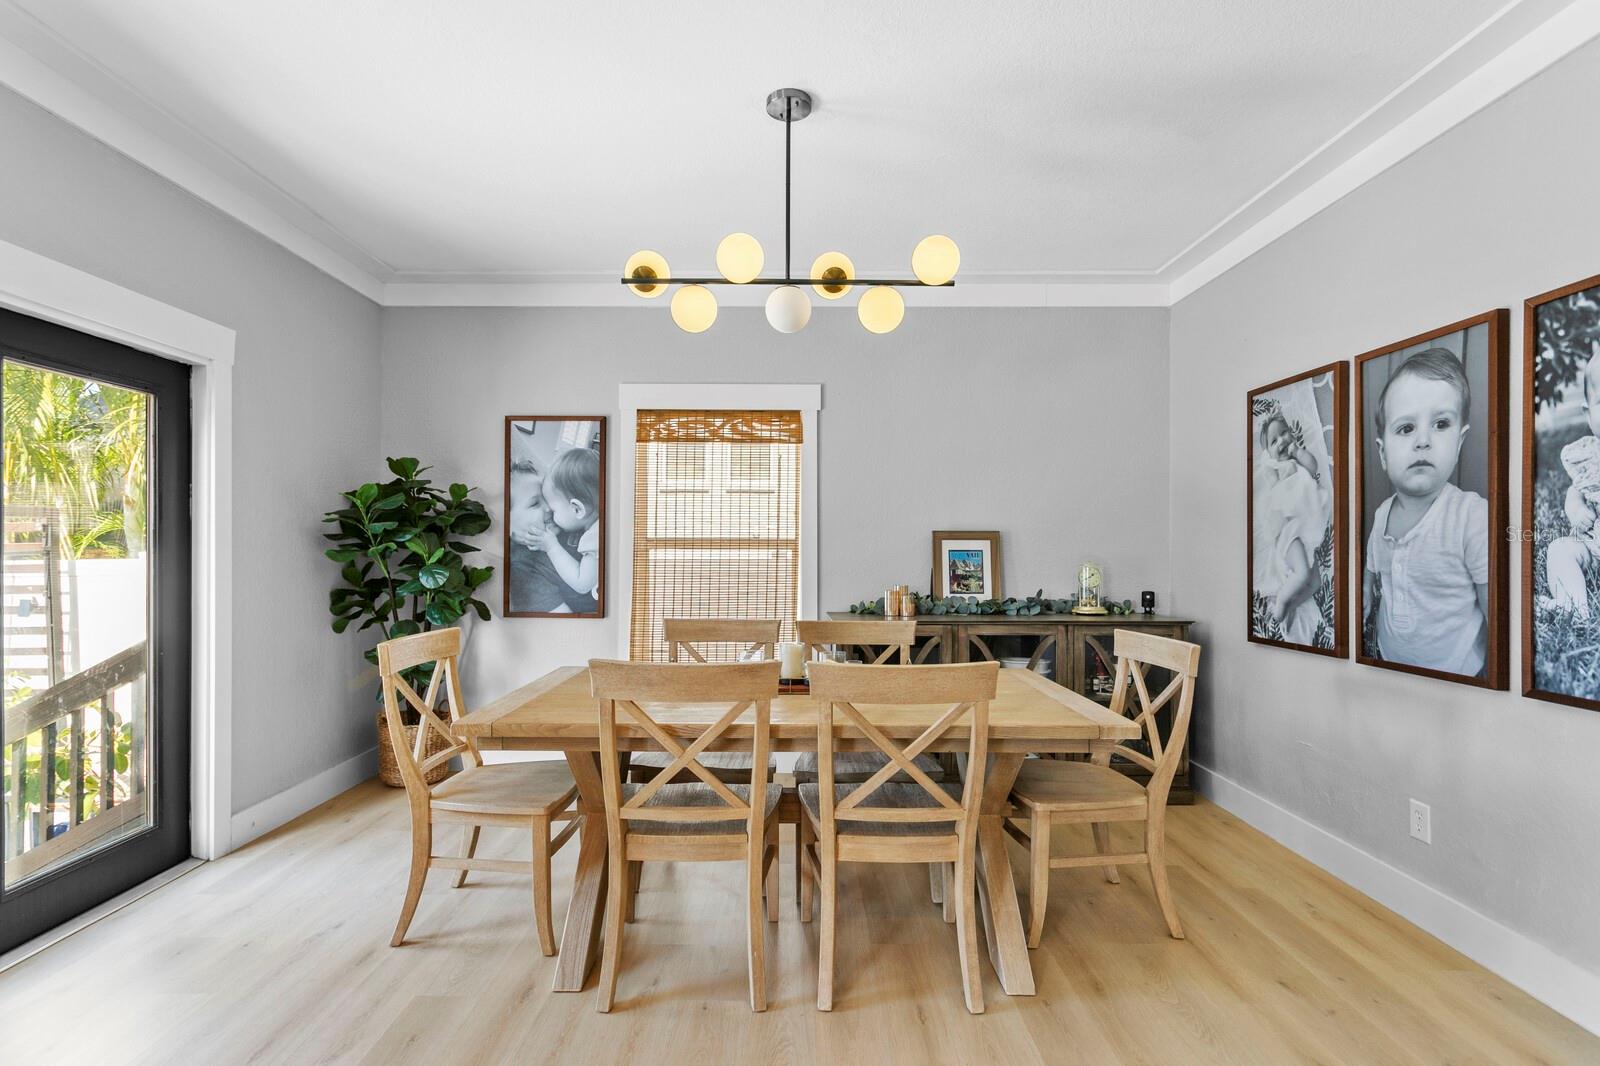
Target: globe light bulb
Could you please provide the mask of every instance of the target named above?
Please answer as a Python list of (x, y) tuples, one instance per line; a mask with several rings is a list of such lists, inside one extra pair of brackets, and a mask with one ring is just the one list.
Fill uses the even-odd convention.
[(659, 253), (648, 250), (642, 250), (635, 253), (628, 259), (623, 272), (624, 277), (657, 278), (664, 279), (662, 284), (638, 284), (627, 286), (634, 295), (645, 298), (657, 298), (667, 290), (666, 279), (671, 278), (667, 262)]
[(749, 234), (737, 232), (727, 235), (719, 244), (716, 254), (716, 263), (721, 274), (729, 281), (741, 284), (746, 283), (759, 276), (764, 262), (764, 252), (759, 242)]
[(892, 286), (871, 286), (862, 296), (858, 305), (858, 316), (861, 323), (870, 332), (884, 334), (892, 331), (899, 326), (904, 317), (904, 303), (902, 297)]
[(797, 332), (806, 326), (811, 316), (811, 304), (803, 289), (792, 284), (775, 288), (768, 297), (765, 307), (767, 320), (774, 329), (782, 333), (789, 334)]
[(684, 285), (677, 290), (671, 302), (671, 314), (674, 322), (687, 333), (702, 333), (715, 322), (718, 312), (718, 306), (715, 297), (709, 289), (700, 285)]
[(828, 279), (828, 284), (813, 284), (814, 290), (825, 299), (836, 300), (848, 293), (851, 287), (847, 282), (856, 277), (856, 271), (850, 259), (841, 252), (826, 252), (816, 258), (812, 266), (810, 275), (812, 279)]
[(954, 241), (943, 235), (933, 235), (923, 239), (915, 248), (912, 258), (912, 271), (926, 285), (942, 285), (953, 279), (959, 267), (960, 253)]

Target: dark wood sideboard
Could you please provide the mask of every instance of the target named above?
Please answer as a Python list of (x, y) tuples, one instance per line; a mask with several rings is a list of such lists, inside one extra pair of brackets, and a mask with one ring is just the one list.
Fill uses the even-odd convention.
[[(1143, 613), (1119, 616), (1075, 615), (1040, 615), (1025, 617), (998, 615), (926, 615), (917, 617), (917, 642), (913, 656), (918, 663), (950, 663), (1026, 659), (1028, 668), (1042, 671), (1053, 680), (1109, 706), (1115, 673), (1113, 632), (1119, 627), (1187, 641), (1192, 620)], [(1193, 802), (1186, 742), (1168, 801), (1185, 805)], [(1146, 780), (1149, 772), (1127, 759), (1113, 759), (1113, 767), (1135, 779)], [(1152, 669), (1147, 676), (1153, 695), (1169, 680), (1164, 672)], [(1163, 708), (1157, 718), (1165, 739), (1171, 723), (1171, 708)], [(829, 618), (862, 620), (874, 617), (831, 611)], [(1191, 718), (1190, 737), (1195, 731)]]

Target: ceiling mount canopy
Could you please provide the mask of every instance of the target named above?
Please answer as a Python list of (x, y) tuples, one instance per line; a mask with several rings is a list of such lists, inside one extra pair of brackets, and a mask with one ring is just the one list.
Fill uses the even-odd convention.
[(822, 299), (839, 300), (857, 286), (863, 289), (858, 305), (858, 317), (865, 328), (874, 333), (887, 333), (898, 327), (904, 316), (904, 303), (896, 287), (951, 287), (961, 258), (956, 243), (946, 235), (926, 236), (914, 249), (911, 261), (914, 278), (859, 278), (849, 257), (838, 251), (824, 252), (814, 260), (809, 276), (795, 280), (791, 269), (791, 153), (793, 124), (812, 114), (813, 102), (809, 92), (794, 88), (779, 88), (767, 96), (766, 112), (785, 125), (785, 253), (783, 277), (763, 277), (764, 252), (757, 238), (741, 231), (727, 235), (717, 246), (716, 261), (720, 276), (673, 277), (663, 256), (647, 249), (635, 253), (627, 262), (620, 282), (641, 298), (659, 297), (673, 284), (679, 285), (670, 302), (673, 321), (688, 333), (704, 332), (717, 317), (717, 302), (708, 285), (761, 285), (774, 287), (766, 302), (766, 316), (773, 328), (784, 333), (796, 333), (809, 322), (812, 304), (804, 286), (809, 285)]

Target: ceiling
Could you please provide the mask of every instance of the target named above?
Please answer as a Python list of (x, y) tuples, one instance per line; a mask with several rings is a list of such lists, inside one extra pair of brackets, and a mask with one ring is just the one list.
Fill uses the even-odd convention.
[(905, 273), (918, 238), (946, 231), (962, 246), (964, 279), (1116, 283), (1169, 282), (1421, 110), (1568, 5), (1566, 0), (1250, 0), (1181, 4), (1165, 0), (1103, 0), (986, 4), (962, 0), (900, 0), (835, 8), (711, 0), (691, 4), (538, 3), (527, 0), (272, 0), (0, 0), (0, 36), (98, 100), (178, 162), (162, 170), (206, 197), (246, 203), (236, 214), (273, 216), (304, 239), (376, 282), (566, 282), (614, 278), (632, 250), (657, 248), (679, 273), (711, 272), (716, 240), (734, 229), (756, 234), (773, 264), (782, 260), (783, 129), (762, 108), (766, 93), (783, 84), (811, 90), (818, 110), (794, 130), (794, 265), (802, 271), (821, 250), (845, 250), (863, 273)]

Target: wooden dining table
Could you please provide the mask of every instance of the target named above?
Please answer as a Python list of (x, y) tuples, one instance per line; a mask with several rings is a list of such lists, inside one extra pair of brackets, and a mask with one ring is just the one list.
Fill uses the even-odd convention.
[[(1034, 982), (1004, 829), (1009, 794), (1025, 757), (1031, 753), (1087, 753), (1107, 757), (1115, 744), (1140, 737), (1140, 726), (1081, 694), (1055, 684), (1028, 670), (1002, 669), (990, 711), (990, 761), (981, 804), (977, 872), (979, 903), (989, 956), (1006, 994), (1034, 995)], [(597, 703), (591, 694), (587, 666), (561, 667), (471, 712), (455, 724), (460, 734), (471, 737), (480, 749), (562, 751), (579, 790), (579, 805), (586, 816), (554, 981), (556, 991), (580, 991), (598, 954), (607, 872)], [(776, 751), (816, 751), (818, 714), (810, 695), (783, 694), (773, 698), (770, 712), (771, 748)], [(865, 706), (862, 710), (888, 736), (904, 743), (915, 739), (943, 708)], [(688, 704), (651, 706), (652, 718), (687, 743), (711, 726), (726, 708)], [(635, 724), (618, 722), (618, 747), (627, 750), (659, 750), (659, 746)], [(841, 717), (835, 724), (836, 750), (879, 750)], [(747, 747), (754, 719), (752, 715), (731, 725), (712, 748)], [(965, 751), (964, 733), (953, 729), (929, 751)]]

